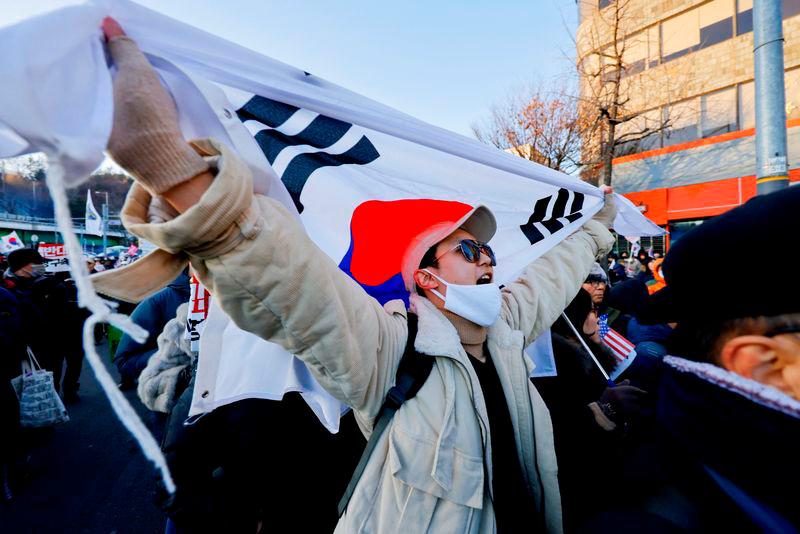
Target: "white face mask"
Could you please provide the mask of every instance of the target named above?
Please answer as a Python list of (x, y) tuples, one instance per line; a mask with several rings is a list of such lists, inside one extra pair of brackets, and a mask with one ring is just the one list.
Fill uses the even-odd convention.
[(476, 285), (464, 285), (449, 283), (427, 270), (423, 270), (448, 287), (446, 297), (434, 289), (430, 291), (443, 300), (445, 309), (461, 317), (481, 326), (487, 327), (493, 325), (499, 316), (502, 303), (502, 298), (499, 286), (495, 283)]
[(31, 264), (31, 268), (30, 273), (32, 277), (37, 278), (47, 275), (46, 266), (43, 264)]

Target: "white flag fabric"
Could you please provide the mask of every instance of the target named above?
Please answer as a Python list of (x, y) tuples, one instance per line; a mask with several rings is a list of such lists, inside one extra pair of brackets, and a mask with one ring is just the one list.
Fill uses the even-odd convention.
[(26, 247), (22, 241), (19, 237), (16, 231), (12, 231), (12, 232), (4, 236), (0, 237), (0, 253), (7, 254), (15, 250)]
[[(312, 240), (378, 301), (407, 297), (399, 272), (399, 264), (390, 257), (363, 257), (358, 246), (384, 231), (386, 236), (403, 228), (401, 222), (444, 201), (487, 205), (497, 217), (498, 231), (491, 244), (498, 257), (496, 280), (501, 283), (514, 279), (524, 267), (571, 233), (603, 206), (600, 190), (582, 181), (426, 123), (309, 74), (125, 0), (97, 1), (71, 6), (0, 31), (0, 48), (16, 52), (0, 56), (5, 81), (0, 87), (0, 157), (39, 149), (63, 160), (68, 183), (79, 183), (92, 165), (99, 163), (109, 134), (112, 114), (111, 82), (98, 29), (104, 16), (112, 15), (145, 52), (177, 104), (181, 128), (187, 138), (212, 137), (231, 146), (253, 171), (256, 192), (266, 192), (297, 213)], [(259, 393), (264, 398), (280, 398), (287, 391), (302, 391), (325, 396), (303, 364), (281, 349), (242, 331), (212, 305), (200, 348), (198, 383), (204, 379), (215, 400), (210, 406), (195, 395), (194, 414)], [(665, 233), (620, 196), (620, 213), (615, 222), (626, 235), (660, 235)], [(339, 410), (331, 399), (314, 412), (334, 432)], [(237, 367), (247, 378), (229, 379), (227, 369)], [(34, 78), (27, 68), (32, 59), (44, 78)], [(280, 370), (265, 381), (250, 382), (248, 376), (268, 376), (270, 370)], [(260, 366), (260, 372), (246, 373), (240, 370)]]
[(87, 189), (87, 197), (85, 211), (85, 229), (86, 233), (101, 236), (103, 235), (103, 222), (93, 203), (93, 201), (90, 190)]

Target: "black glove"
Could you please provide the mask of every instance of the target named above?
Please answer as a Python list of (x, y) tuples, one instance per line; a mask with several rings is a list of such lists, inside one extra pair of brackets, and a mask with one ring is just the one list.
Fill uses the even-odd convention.
[(630, 381), (626, 379), (616, 386), (606, 388), (598, 401), (599, 406), (607, 417), (616, 423), (620, 423), (626, 421), (630, 421), (639, 417), (646, 411), (645, 406), (647, 392), (634, 386), (629, 385)]

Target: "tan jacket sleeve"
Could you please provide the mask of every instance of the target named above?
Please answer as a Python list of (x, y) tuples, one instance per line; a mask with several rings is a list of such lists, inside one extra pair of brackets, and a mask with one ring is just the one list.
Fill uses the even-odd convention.
[(589, 220), (577, 231), (526, 267), (521, 276), (503, 289), (503, 304), (500, 316), (514, 329), (522, 331), (526, 339), (526, 345), (534, 341), (545, 329), (549, 328), (575, 296), (589, 272), (596, 257), (606, 254), (613, 246), (613, 236), (602, 224), (594, 220)]
[(397, 300), (383, 307), (346, 274), (310, 240), (298, 220), (279, 203), (267, 197), (252, 194), (252, 181), (249, 170), (221, 144), (200, 144), (208, 154), (221, 154), (207, 159), (217, 172), (214, 181), (199, 203), (173, 220), (160, 224), (147, 224), (148, 194), (140, 188), (130, 194), (122, 217), (130, 231), (172, 252), (184, 251), (203, 282), (238, 326), (263, 338), (281, 345), (304, 361), (322, 386), (336, 398), (361, 412), (368, 421), (376, 415), (389, 388), (393, 385), (396, 369), (404, 349), (407, 335), (406, 308)]

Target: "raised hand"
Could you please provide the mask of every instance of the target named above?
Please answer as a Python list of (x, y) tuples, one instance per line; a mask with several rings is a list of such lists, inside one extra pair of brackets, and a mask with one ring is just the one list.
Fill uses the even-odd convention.
[(114, 122), (108, 144), (108, 151), (115, 161), (131, 173), (138, 182), (154, 196), (169, 190), (209, 170), (208, 164), (187, 143), (180, 132), (175, 104), (160, 82), (155, 72), (134, 41), (127, 36), (116, 20), (109, 17), (103, 20), (102, 27), (111, 56), (118, 70), (114, 83)]

